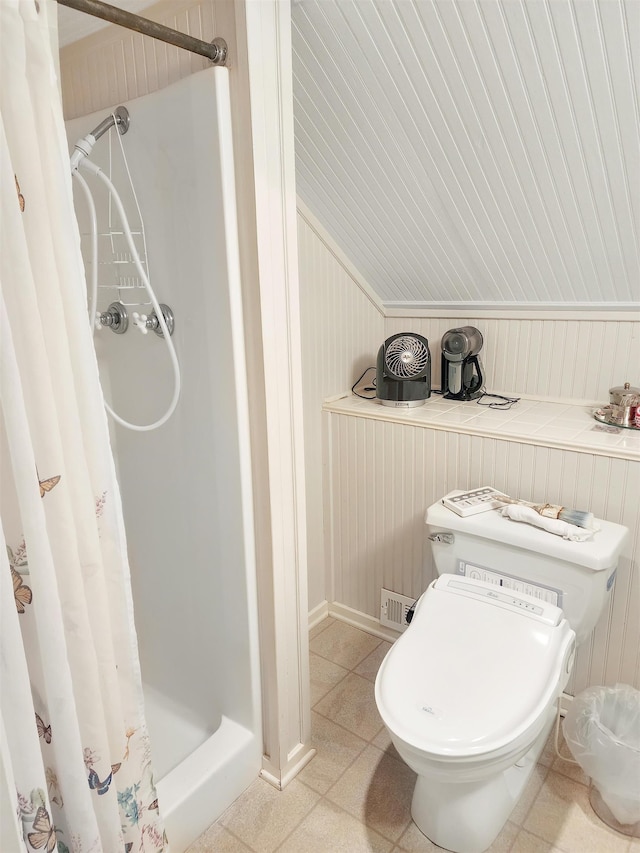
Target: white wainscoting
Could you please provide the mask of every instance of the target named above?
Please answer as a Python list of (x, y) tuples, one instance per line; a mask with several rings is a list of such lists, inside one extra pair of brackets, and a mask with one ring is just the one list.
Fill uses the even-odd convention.
[[(308, 528), (309, 538), (309, 606), (311, 610), (323, 601), (345, 603), (331, 592), (321, 532), (330, 540), (333, 512), (327, 487), (323, 488), (321, 407), (323, 399), (348, 390), (366, 367), (375, 365), (377, 350), (386, 337), (400, 331), (416, 331), (428, 337), (432, 354), (432, 385), (440, 386), (439, 345), (442, 334), (452, 326), (476, 325), (486, 338), (482, 355), (488, 390), (573, 402), (608, 402), (608, 389), (625, 381), (640, 385), (640, 324), (636, 315), (617, 311), (615, 316), (593, 312), (574, 313), (569, 320), (566, 313), (514, 311), (504, 312), (475, 311), (470, 317), (435, 309), (431, 318), (418, 315), (410, 306), (403, 317), (399, 308), (384, 318), (382, 302), (376, 300), (366, 282), (303, 203), (297, 202), (301, 301)], [(439, 479), (434, 485), (434, 497), (445, 492), (444, 483)], [(411, 456), (407, 448), (398, 452)], [(398, 521), (403, 527), (411, 520)], [(390, 527), (384, 527), (384, 538)]]
[(638, 314), (629, 311), (626, 318), (607, 319), (601, 314), (591, 318), (586, 314), (580, 319), (567, 319), (560, 313), (549, 312), (548, 318), (529, 319), (522, 311), (519, 317), (501, 317), (498, 311), (492, 318), (469, 316), (426, 318), (402, 317), (387, 318), (385, 322), (385, 338), (400, 331), (412, 331), (424, 335), (429, 341), (432, 358), (432, 385), (440, 388), (440, 339), (449, 328), (468, 325), (477, 327), (483, 333), (484, 345), (480, 357), (483, 365), (486, 389), (494, 392), (570, 401), (609, 402), (609, 387), (622, 385), (626, 381), (638, 385), (640, 358), (640, 324)]
[(579, 650), (574, 673), (566, 691), (573, 695), (589, 685), (622, 682), (640, 686), (640, 595), (638, 482), (640, 462), (507, 441), (325, 412), (328, 428), (327, 464), (330, 470), (331, 587), (330, 600), (377, 619), (381, 586), (416, 598), (436, 576), (425, 533), (424, 518), (426, 508), (450, 489), (473, 487), (487, 482), (509, 494), (527, 496), (534, 481), (537, 492), (543, 493), (546, 487), (566, 506), (589, 507), (597, 516), (628, 526), (632, 534), (620, 563), (610, 604), (590, 640)]
[[(434, 385), (439, 383), (439, 339), (449, 327), (475, 324), (485, 335), (486, 386), (492, 391), (571, 401), (608, 401), (608, 388), (628, 380), (637, 383), (637, 366), (640, 362), (640, 327), (634, 315), (571, 317), (550, 313), (544, 318), (513, 312), (488, 318), (484, 315), (424, 317), (381, 317), (380, 308), (372, 302), (369, 289), (317, 224), (308, 210), (299, 204), (299, 253), (303, 336), (310, 607), (320, 612), (326, 599), (329, 611), (364, 627), (377, 624), (381, 586), (417, 597), (435, 576), (424, 533), (424, 509), (448, 490), (490, 482), (509, 493), (527, 495), (534, 479), (539, 492), (552, 481), (560, 501), (577, 508), (590, 508), (601, 517), (629, 526), (633, 538), (621, 563), (611, 603), (589, 642), (581, 648), (567, 692), (575, 694), (589, 685), (623, 681), (640, 686), (640, 569), (637, 562), (640, 539), (638, 506), (640, 463), (574, 452), (321, 413), (320, 400), (348, 389), (366, 366), (375, 364), (376, 351), (385, 338), (401, 330), (419, 331), (429, 339), (432, 352)], [(324, 416), (325, 480), (319, 453)], [(326, 554), (318, 531), (324, 529)]]
[(322, 434), (321, 411), (324, 398), (350, 387), (363, 370), (371, 364), (371, 353), (375, 352), (384, 334), (384, 318), (370, 298), (354, 281), (355, 270), (349, 271), (327, 247), (320, 236), (322, 232), (317, 222), (309, 223), (309, 211), (298, 209), (298, 243), (302, 330), (301, 334), (305, 428), (305, 457), (307, 512), (309, 603), (311, 608), (325, 600), (327, 585), (323, 530), (323, 503)]

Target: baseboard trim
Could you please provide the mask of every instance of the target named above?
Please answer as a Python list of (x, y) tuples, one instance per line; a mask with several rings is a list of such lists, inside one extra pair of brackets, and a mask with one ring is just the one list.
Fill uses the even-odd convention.
[(273, 766), (270, 760), (265, 756), (263, 756), (263, 765), (259, 775), (260, 777), (279, 790), (283, 790), (311, 760), (316, 755), (316, 749), (305, 744), (300, 743), (281, 772)]
[(377, 637), (393, 642), (401, 636), (401, 632), (396, 631), (390, 628), (381, 625), (379, 619), (375, 618), (342, 604), (335, 602), (328, 604), (328, 614), (334, 618), (361, 629)]
[[(382, 639), (393, 642), (400, 637), (402, 633), (381, 625), (378, 619), (337, 602), (329, 603), (325, 601), (309, 612), (309, 625), (310, 629), (319, 623), (325, 616), (330, 616), (340, 621), (344, 622)], [(560, 714), (564, 717), (569, 709), (574, 697), (566, 693), (562, 693), (560, 699)]]
[(313, 628), (329, 615), (329, 607), (328, 602), (324, 600), (310, 610), (308, 615), (309, 627), (309, 631)]

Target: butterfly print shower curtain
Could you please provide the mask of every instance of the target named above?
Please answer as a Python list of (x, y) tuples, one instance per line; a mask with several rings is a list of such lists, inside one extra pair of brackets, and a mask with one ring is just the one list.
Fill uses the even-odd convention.
[(73, 210), (69, 160), (48, 24), (55, 11), (53, 0), (0, 0), (0, 467), (0, 850), (10, 853), (114, 853), (168, 851), (158, 807), (144, 715), (123, 520), (86, 307), (86, 291), (78, 230)]

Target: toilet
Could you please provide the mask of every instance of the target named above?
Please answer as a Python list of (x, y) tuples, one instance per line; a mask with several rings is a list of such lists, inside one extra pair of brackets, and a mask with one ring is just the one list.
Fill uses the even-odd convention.
[(587, 542), (568, 541), (533, 526), (512, 521), (496, 510), (462, 518), (438, 502), (427, 509), (426, 522), (438, 576), (418, 600), (411, 624), (391, 648), (378, 671), (375, 687), (376, 704), (398, 754), (418, 774), (410, 812), (416, 825), (434, 844), (456, 853), (483, 853), (498, 835), (522, 793), (553, 726), (560, 696), (570, 676), (577, 645), (589, 636), (605, 607), (613, 585), (617, 563), (628, 532), (624, 526), (598, 520), (600, 530)]

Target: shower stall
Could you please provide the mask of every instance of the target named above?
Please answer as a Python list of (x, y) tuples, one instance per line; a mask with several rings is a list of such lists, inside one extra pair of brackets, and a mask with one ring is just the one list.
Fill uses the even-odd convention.
[[(150, 95), (126, 103), (131, 124), (122, 141), (141, 217), (134, 198), (115, 129), (97, 142), (90, 157), (118, 187), (157, 299), (170, 307), (175, 321), (174, 340), (182, 379), (178, 407), (165, 424), (151, 432), (134, 432), (109, 423), (124, 511), (145, 702), (159, 801), (173, 853), (180, 853), (257, 777), (261, 766), (262, 743), (248, 411), (238, 253), (228, 69), (211, 67)], [(165, 343), (158, 334), (143, 334), (132, 321), (123, 335), (104, 328), (94, 335), (103, 391), (112, 408), (129, 423), (146, 424), (157, 420), (167, 408), (173, 389), (173, 374)], [(149, 300), (123, 244), (121, 229), (105, 190), (88, 176), (97, 206), (98, 256), (98, 311), (103, 313), (112, 302), (122, 302), (129, 316), (149, 314)], [(90, 267), (90, 218), (84, 194), (74, 190), (85, 266)], [(105, 119), (105, 110), (67, 122), (69, 146)]]

